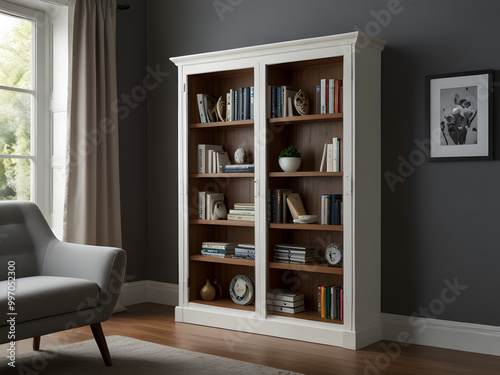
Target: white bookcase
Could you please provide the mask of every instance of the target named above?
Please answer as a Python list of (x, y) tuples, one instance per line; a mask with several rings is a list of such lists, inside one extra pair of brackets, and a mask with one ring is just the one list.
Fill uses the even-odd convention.
[[(381, 143), (380, 118), (381, 53), (385, 42), (357, 32), (172, 58), (178, 67), (179, 99), (179, 304), (176, 308), (176, 321), (197, 324), (357, 349), (381, 339), (380, 300)], [(321, 194), (343, 194), (342, 225), (268, 223), (268, 190), (286, 188), (300, 194), (307, 213), (320, 215)], [(200, 93), (226, 98), (225, 94), (234, 88), (254, 87), (254, 119), (201, 123), (196, 97)], [(198, 173), (198, 144), (222, 145), (232, 158), (236, 148), (244, 147), (256, 171), (252, 173)], [(333, 241), (343, 246), (343, 267), (329, 267), (325, 263), (301, 264), (280, 263), (273, 261), (274, 243), (292, 243), (314, 246), (317, 255), (322, 256), (327, 245)], [(255, 221), (203, 220), (198, 219), (198, 191), (224, 192), (226, 208), (233, 208), (234, 203), (255, 202)], [(271, 95), (268, 86), (294, 86), (302, 89), (310, 100), (310, 114), (271, 119), (270, 108)], [(267, 311), (266, 293), (270, 288), (286, 288), (304, 293), (306, 311), (295, 315)], [(256, 244), (256, 260), (208, 257), (200, 255), (202, 241), (218, 241)], [(343, 80), (342, 113), (320, 114), (316, 112), (316, 88), (322, 78)], [(343, 286), (343, 320), (322, 318), (318, 312), (318, 286), (335, 284)], [(242, 306), (231, 301), (228, 290), (233, 277), (241, 274), (250, 277), (255, 284), (255, 298), (253, 304)], [(331, 143), (332, 136), (342, 138), (342, 168), (340, 172), (319, 172), (324, 143)], [(302, 162), (298, 172), (281, 172), (278, 163), (278, 153), (288, 145), (295, 145), (302, 154)], [(199, 292), (207, 279), (217, 280), (223, 289), (222, 299), (203, 301)]]

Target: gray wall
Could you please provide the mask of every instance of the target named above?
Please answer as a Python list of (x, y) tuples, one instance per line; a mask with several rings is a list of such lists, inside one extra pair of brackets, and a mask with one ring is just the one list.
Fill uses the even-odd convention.
[(148, 279), (148, 192), (147, 188), (148, 174), (148, 165), (147, 130), (148, 124), (147, 91), (143, 85), (143, 78), (147, 73), (145, 69), (147, 65), (147, 2), (140, 0), (126, 0), (132, 7), (127, 11), (117, 11), (117, 53), (118, 105), (120, 152), (120, 169), (123, 248), (127, 251), (128, 257), (126, 276), (126, 281), (135, 281)]
[[(148, 161), (149, 279), (177, 284), (177, 85), (176, 68), (168, 59), (175, 56), (361, 30), (386, 40), (387, 44), (382, 60), (382, 174), (388, 171), (397, 174), (401, 160), (408, 160), (412, 151), (419, 150), (416, 142), (425, 140), (425, 109), (424, 76), (434, 74), (500, 68), (500, 52), (493, 37), (500, 35), (500, 3), (493, 0), (472, 2), (461, 0), (422, 1), (370, 0), (345, 1), (321, 0), (260, 0), (180, 1), (147, 0), (148, 64), (170, 74), (162, 85), (149, 93), (149, 136)], [(500, 263), (500, 232), (498, 228), (500, 163), (496, 161), (420, 163), (392, 190), (384, 180), (382, 188), (382, 312), (409, 315), (415, 313), (425, 315), (426, 311), (440, 319), (495, 325), (500, 325), (500, 303), (497, 297), (500, 286), (498, 267)], [(468, 287), (455, 290), (459, 295), (453, 300), (445, 280)], [(225, 4), (226, 13), (218, 14), (213, 4)], [(497, 95), (494, 115), (498, 119), (498, 101)], [(499, 146), (499, 131), (495, 136), (495, 148)]]

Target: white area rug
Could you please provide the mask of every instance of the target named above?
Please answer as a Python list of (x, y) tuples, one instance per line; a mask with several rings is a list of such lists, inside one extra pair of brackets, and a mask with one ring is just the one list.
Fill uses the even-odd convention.
[(2, 354), (0, 365), (0, 374), (19, 374), (34, 375), (41, 374), (60, 375), (92, 375), (96, 374), (117, 375), (166, 374), (171, 375), (202, 374), (233, 375), (237, 374), (252, 375), (301, 375), (296, 373), (241, 361), (156, 344), (121, 336), (110, 336), (106, 338), (113, 363), (111, 367), (105, 366), (95, 341), (91, 340), (20, 355), (16, 359), (16, 368), (12, 368), (7, 365), (8, 360)]

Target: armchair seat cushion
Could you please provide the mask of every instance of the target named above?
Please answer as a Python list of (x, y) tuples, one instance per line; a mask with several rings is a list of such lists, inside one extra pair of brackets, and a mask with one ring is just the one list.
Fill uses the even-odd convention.
[[(15, 317), (16, 324), (41, 318), (79, 311), (89, 308), (96, 307), (99, 303), (99, 287), (95, 282), (84, 279), (67, 277), (45, 276), (33, 276), (16, 279), (14, 307), (17, 314)], [(8, 301), (8, 281), (0, 281), (0, 316), (8, 317), (9, 308)], [(0, 319), (0, 326), (5, 326), (9, 324), (6, 319)]]

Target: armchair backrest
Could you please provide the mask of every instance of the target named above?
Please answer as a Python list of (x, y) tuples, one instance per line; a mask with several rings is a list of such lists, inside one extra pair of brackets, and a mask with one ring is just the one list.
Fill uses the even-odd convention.
[(2, 201), (0, 204), (0, 280), (6, 280), (8, 275), (10, 265), (15, 267), (15, 274), (16, 278), (39, 275), (46, 249), (50, 241), (57, 240), (38, 207), (33, 202), (19, 201)]

